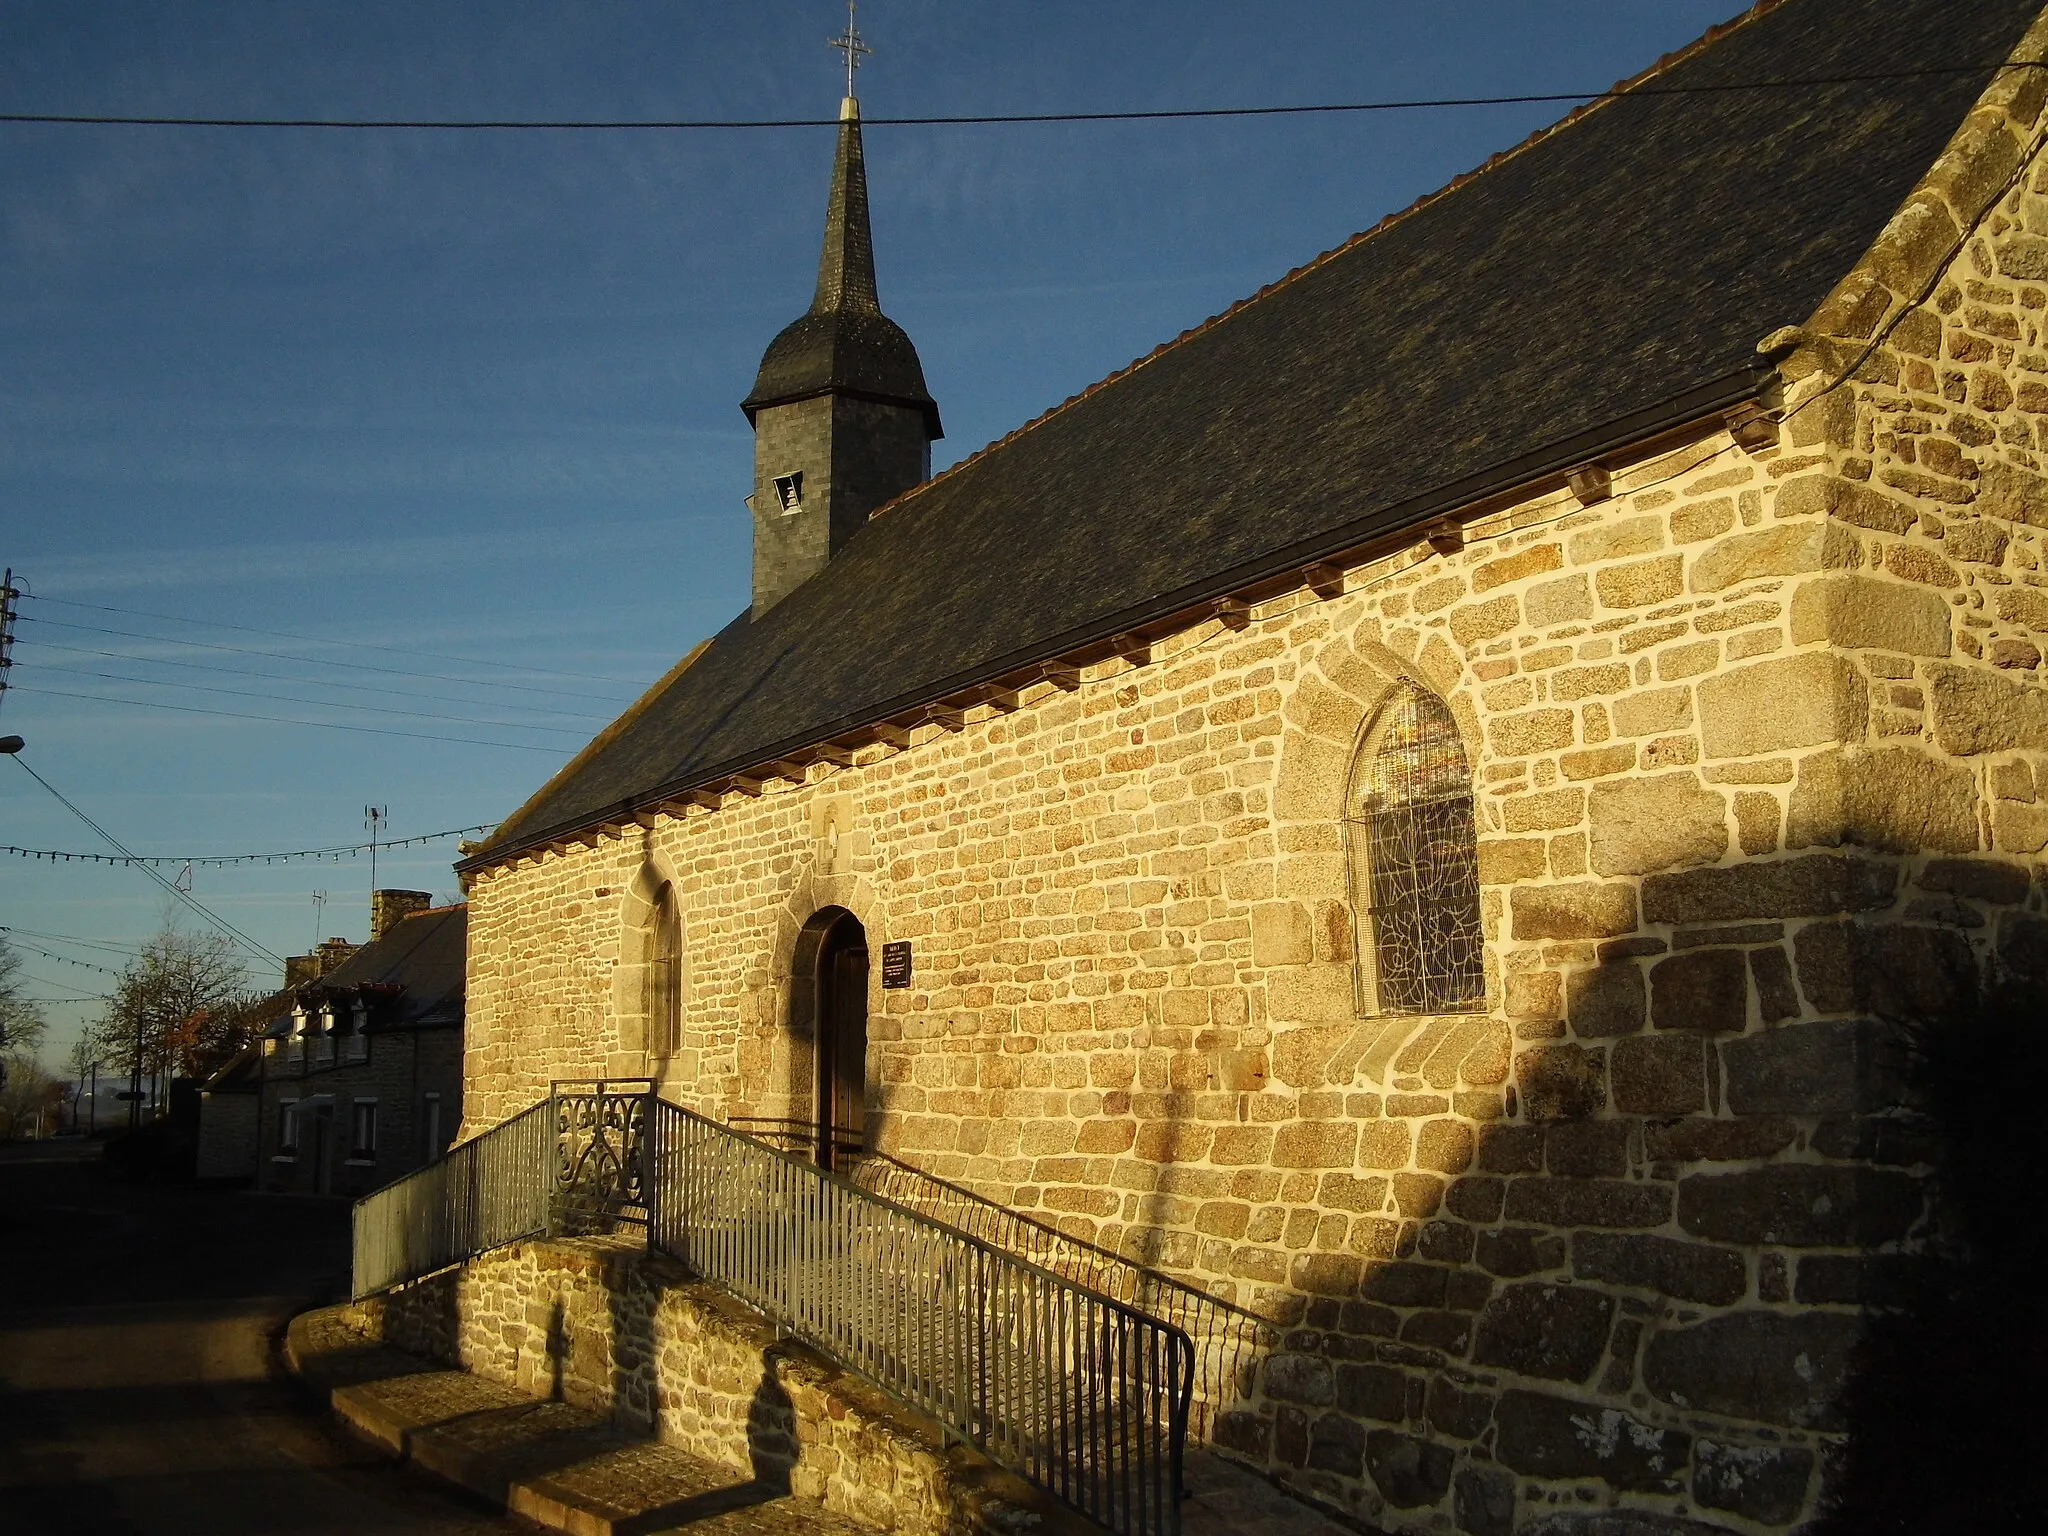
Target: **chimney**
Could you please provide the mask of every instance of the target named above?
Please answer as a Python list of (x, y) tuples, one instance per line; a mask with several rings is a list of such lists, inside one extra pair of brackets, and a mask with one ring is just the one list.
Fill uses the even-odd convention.
[(370, 937), (372, 942), (377, 941), (406, 917), (432, 906), (431, 892), (391, 889), (372, 891)]
[(318, 979), (338, 968), (360, 947), (341, 937), (332, 937), (322, 943), (311, 953), (287, 957), (284, 981), (286, 988), (292, 988)]

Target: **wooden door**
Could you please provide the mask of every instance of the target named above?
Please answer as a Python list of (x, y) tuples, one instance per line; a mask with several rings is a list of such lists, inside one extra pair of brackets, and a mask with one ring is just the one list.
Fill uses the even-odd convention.
[(828, 936), (820, 962), (820, 1002), (818, 1024), (818, 1161), (829, 1170), (865, 1149), (865, 1071), (868, 976), (868, 952), (861, 926), (849, 916), (843, 919)]

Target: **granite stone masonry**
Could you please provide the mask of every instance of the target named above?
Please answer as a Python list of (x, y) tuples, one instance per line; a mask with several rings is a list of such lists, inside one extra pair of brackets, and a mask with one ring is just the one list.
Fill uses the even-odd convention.
[[(1868, 251), (1815, 311), (1758, 336), (1756, 411), (1715, 414), (1602, 455), (1599, 476), (1552, 476), (1291, 583), (1197, 610), (1016, 688), (953, 700), (920, 723), (600, 817), (579, 831), (472, 861), (465, 1120), (472, 1133), (527, 1107), (557, 1078), (653, 1075), (666, 1095), (718, 1117), (816, 1118), (814, 945), (820, 914), (852, 913), (871, 947), (909, 945), (908, 985), (869, 972), (864, 1098), (867, 1145), (1267, 1315), (1282, 1335), (1217, 1424), (1215, 1446), (1309, 1499), (1395, 1532), (1788, 1531), (1821, 1513), (1846, 1434), (1842, 1389), (1871, 1308), (1889, 1305), (1929, 1235), (1930, 1150), (1899, 1125), (1910, 1095), (1900, 1020), (1966, 1020), (1988, 976), (2048, 977), (2048, 569), (2048, 69), (2001, 73)], [(1354, 791), (1363, 748), (1403, 689), (1444, 701), (1472, 772), (1484, 1002), (1441, 1015), (1381, 1011), (1360, 937)], [(463, 1357), (513, 1380), (545, 1319), (507, 1313), (491, 1275), (539, 1262), (524, 1250), (463, 1277)], [(649, 1024), (649, 911), (667, 885), (683, 921), (682, 1023), (672, 1050)], [(651, 1400), (634, 1355), (571, 1366), (688, 1437), (686, 1406)], [(755, 1388), (707, 1341), (690, 1390), (729, 1396)], [(2014, 57), (2048, 63), (2048, 25), (2036, 24)]]
[(602, 1414), (620, 1425), (876, 1528), (916, 1536), (991, 1536), (1026, 1528), (1077, 1536), (1084, 1523), (1066, 1517), (1012, 1477), (942, 1441), (935, 1428), (894, 1408), (876, 1393), (780, 1337), (761, 1316), (633, 1244), (601, 1238), (520, 1243), (351, 1308), (348, 1316), (367, 1336), (527, 1395)]

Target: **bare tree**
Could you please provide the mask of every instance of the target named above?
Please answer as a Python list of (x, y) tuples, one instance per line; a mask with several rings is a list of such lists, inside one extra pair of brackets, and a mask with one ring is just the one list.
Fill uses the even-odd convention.
[(39, 1005), (22, 991), (18, 957), (4, 939), (0, 939), (0, 1053), (34, 1057), (41, 1046), (47, 1023)]
[(219, 1065), (248, 1038), (251, 1009), (242, 985), (242, 968), (231, 941), (220, 935), (190, 933), (169, 925), (149, 940), (118, 980), (101, 1019), (89, 1032), (89, 1050), (103, 1063), (127, 1067), (133, 1089), (176, 1073), (201, 1073)]

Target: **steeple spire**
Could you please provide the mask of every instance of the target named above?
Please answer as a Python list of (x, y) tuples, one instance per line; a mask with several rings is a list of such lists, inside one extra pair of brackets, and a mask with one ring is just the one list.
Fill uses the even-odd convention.
[(817, 285), (811, 310), (815, 315), (847, 310), (879, 314), (858, 103), (850, 94), (843, 105)]
[(859, 533), (872, 510), (929, 478), (931, 442), (943, 436), (938, 409), (928, 391), (915, 348), (900, 326), (883, 314), (879, 306), (855, 73), (869, 49), (859, 36), (850, 0), (846, 30), (830, 43), (846, 55), (846, 93), (839, 116), (838, 139), (816, 288), (810, 309), (777, 335), (768, 348), (743, 408), (755, 428), (755, 494), (747, 500), (754, 525), (753, 615), (758, 619), (819, 571)]

